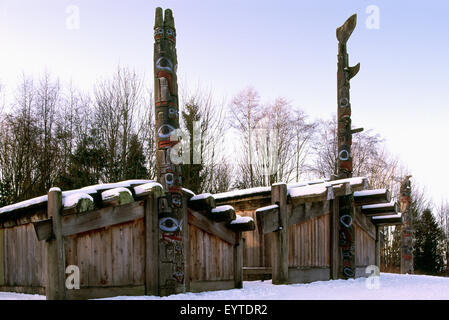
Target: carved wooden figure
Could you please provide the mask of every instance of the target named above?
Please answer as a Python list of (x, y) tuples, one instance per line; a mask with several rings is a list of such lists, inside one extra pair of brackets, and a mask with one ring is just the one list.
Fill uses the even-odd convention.
[[(351, 152), (352, 138), (352, 134), (361, 130), (352, 130), (351, 125), (350, 83), (350, 79), (354, 77), (359, 71), (360, 63), (353, 67), (349, 67), (349, 60), (347, 50), (347, 42), (356, 26), (356, 15), (354, 14), (340, 27), (336, 31), (338, 42), (338, 69), (337, 73), (338, 125), (337, 133), (338, 137), (338, 153), (336, 179), (343, 179), (352, 177), (352, 157)], [(353, 224), (354, 214), (353, 212), (354, 204), (353, 194), (339, 198), (339, 243), (341, 254), (340, 266), (338, 271), (339, 277), (347, 278), (351, 278), (355, 277), (354, 237), (354, 228)]]
[(412, 224), (413, 220), (411, 209), (411, 189), (410, 176), (406, 176), (401, 184), (400, 193), (400, 211), (403, 217), (403, 224), (401, 230), (401, 274), (413, 274), (414, 271), (413, 266), (413, 228)]
[(157, 151), (156, 155), (157, 169), (157, 180), (163, 187), (165, 194), (158, 199), (159, 223), (159, 285), (160, 295), (167, 295), (186, 291), (184, 275), (185, 263), (182, 226), (185, 219), (187, 219), (182, 197), (182, 181), (179, 143), (177, 131), (179, 127), (177, 73), (176, 31), (172, 11), (166, 8), (164, 15), (162, 8), (156, 8), (154, 35), (154, 66), (156, 141)]

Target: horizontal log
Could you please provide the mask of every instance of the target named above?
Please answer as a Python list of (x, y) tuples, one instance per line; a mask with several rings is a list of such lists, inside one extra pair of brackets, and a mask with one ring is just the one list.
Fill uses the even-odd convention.
[(206, 291), (225, 290), (234, 289), (235, 285), (234, 280), (205, 280), (199, 281), (201, 280), (197, 280), (195, 281), (191, 281), (190, 284), (190, 292), (202, 292)]
[(53, 227), (52, 218), (49, 219), (36, 222), (33, 222), (33, 224), (35, 231), (37, 237), (39, 241), (43, 241), (43, 240), (47, 241), (53, 237)]
[(326, 215), (330, 213), (329, 202), (330, 201), (324, 200), (323, 201), (310, 203), (305, 203), (294, 206), (293, 203), (288, 210), (288, 224), (289, 226), (305, 222), (311, 219)]
[(121, 206), (108, 207), (78, 215), (68, 215), (63, 217), (62, 222), (62, 236), (68, 236), (109, 226), (115, 225), (138, 219), (143, 218), (144, 214), (144, 201), (134, 202)]
[(388, 190), (384, 189), (377, 189), (375, 190), (366, 190), (354, 192), (354, 202), (356, 206), (385, 203), (389, 203), (391, 200), (390, 192)]
[(398, 225), (403, 224), (402, 214), (399, 213), (399, 214), (388, 216), (373, 217), (371, 218), (373, 223), (376, 225)]
[(204, 193), (206, 194), (202, 194), (194, 196), (188, 200), (188, 207), (194, 210), (195, 211), (205, 212), (209, 212), (214, 208), (216, 207), (215, 198), (209, 193)]
[(193, 210), (188, 209), (188, 223), (198, 228), (219, 238), (224, 241), (229, 243), (233, 245), (235, 244), (235, 235), (232, 231), (228, 229), (221, 223), (213, 222), (203, 215)]
[(118, 188), (110, 189), (106, 191), (102, 192), (102, 205), (103, 207), (112, 206), (119, 206), (127, 204), (134, 202), (134, 199), (131, 192), (126, 188)]
[(365, 205), (361, 207), (361, 211), (363, 215), (370, 216), (377, 216), (392, 215), (397, 213), (398, 211), (398, 206), (396, 202), (391, 202), (387, 203), (369, 205)]
[(85, 212), (94, 210), (95, 206), (94, 202), (92, 199), (86, 198), (80, 198), (76, 203), (68, 207), (64, 207), (62, 213), (63, 215), (76, 214), (84, 213)]
[(255, 225), (254, 220), (251, 219), (246, 222), (241, 222), (237, 223), (233, 222), (228, 223), (227, 226), (229, 229), (235, 232), (239, 232), (254, 231), (255, 229)]
[(225, 206), (219, 206), (211, 210), (207, 215), (210, 220), (217, 222), (229, 222), (236, 219), (236, 216), (235, 211), (233, 207), (228, 205), (223, 205)]
[(137, 199), (141, 199), (146, 198), (150, 195), (154, 194), (158, 197), (162, 196), (164, 192), (161, 184), (160, 184), (156, 182), (151, 182), (153, 183), (142, 184), (144, 185), (135, 186), (134, 189), (135, 198)]
[(145, 295), (145, 286), (121, 286), (119, 287), (82, 287), (77, 290), (66, 290), (67, 299), (72, 300), (80, 300), (95, 299), (112, 297), (119, 296), (141, 296)]
[(279, 205), (271, 205), (269, 206), (263, 207), (256, 210), (256, 214), (257, 226), (259, 233), (264, 234), (269, 233), (275, 231), (279, 229)]

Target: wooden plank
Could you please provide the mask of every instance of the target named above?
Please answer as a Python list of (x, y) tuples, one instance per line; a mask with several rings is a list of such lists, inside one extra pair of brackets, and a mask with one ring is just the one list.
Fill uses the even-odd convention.
[(218, 222), (229, 222), (236, 219), (235, 209), (230, 206), (218, 206), (220, 207), (213, 208), (207, 215), (208, 218), (213, 221)]
[(63, 237), (62, 232), (62, 221), (61, 217), (62, 201), (62, 192), (59, 190), (51, 190), (48, 194), (48, 217), (53, 219), (53, 230), (54, 238), (46, 242), (47, 256), (47, 261), (46, 296), (47, 300), (60, 300), (66, 298), (65, 281), (65, 254)]
[(0, 229), (0, 286), (6, 285), (5, 284), (5, 252), (4, 248), (5, 244), (4, 237), (4, 229)]
[(116, 207), (109, 207), (94, 211), (91, 211), (83, 214), (64, 216), (62, 220), (62, 236), (68, 236), (93, 230), (105, 227), (119, 224), (138, 219), (143, 218), (144, 214), (144, 201), (139, 201)]
[(41, 241), (45, 240), (49, 240), (53, 235), (53, 228), (52, 219), (48, 219), (40, 221), (34, 222), (33, 223), (34, 229), (38, 240)]
[(190, 291), (190, 278), (191, 280), (190, 274), (192, 267), (190, 258), (191, 254), (190, 237), (190, 232), (188, 220), (188, 200), (193, 196), (189, 192), (183, 191), (182, 196), (183, 202), (182, 206), (183, 214), (182, 224), (183, 238), (183, 250), (184, 268), (183, 273), (184, 271), (184, 277), (185, 291)]
[(253, 231), (256, 229), (254, 220), (249, 220), (248, 222), (240, 223), (231, 223), (233, 222), (226, 224), (226, 226), (227, 228), (235, 232), (240, 232)]
[(339, 212), (338, 214), (339, 203), (338, 205), (339, 198), (336, 198), (330, 202), (330, 209), (331, 214), (330, 218), (329, 239), (329, 243), (330, 249), (329, 253), (331, 278), (335, 280), (339, 278), (339, 269), (341, 257), (340, 255), (339, 238)]
[(158, 261), (159, 252), (158, 245), (159, 232), (158, 213), (157, 194), (152, 193), (145, 201), (144, 209), (145, 223), (145, 295), (159, 295)]
[[(106, 192), (110, 192), (113, 191), (117, 189), (118, 193), (114, 195), (112, 195), (102, 200), (102, 206), (104, 207), (115, 206), (119, 206), (127, 204), (134, 202), (134, 199), (131, 193), (127, 191), (119, 191), (123, 189), (121, 188), (114, 188), (109, 190)], [(102, 199), (103, 195), (104, 191), (102, 194)]]
[(390, 215), (397, 214), (398, 210), (398, 206), (396, 202), (391, 202), (389, 203), (383, 204), (379, 204), (362, 206), (361, 209), (361, 213), (369, 217), (374, 216)]
[(305, 203), (297, 205), (291, 205), (292, 209), (290, 210), (288, 219), (289, 225), (299, 224), (307, 221), (311, 219), (325, 215), (329, 213), (330, 209), (330, 201), (325, 200), (325, 201), (310, 203)]
[(196, 281), (192, 281), (190, 285), (191, 287), (191, 292), (200, 292), (207, 291), (222, 290), (226, 290), (235, 288), (235, 285), (234, 280), (217, 280), (213, 281), (209, 280), (210, 281), (204, 280), (198, 280)]
[[(242, 240), (242, 234), (240, 233), (236, 233), (236, 239), (233, 251), (233, 257), (234, 279), (234, 287), (237, 288), (242, 288), (243, 286), (243, 256), (242, 243), (241, 238)], [(225, 263), (228, 261), (222, 261)]]
[(225, 241), (231, 244), (235, 244), (235, 237), (233, 232), (225, 227), (223, 224), (211, 221), (204, 216), (195, 211), (188, 209), (188, 223), (193, 225), (202, 230), (208, 233), (212, 234)]
[(281, 184), (274, 184), (271, 188), (272, 204), (277, 204), (279, 207), (279, 230), (275, 231), (272, 246), (272, 266), (273, 270), (272, 277), (273, 275), (272, 284), (282, 284), (287, 283), (288, 279), (288, 246), (289, 248), (288, 237), (287, 192), (287, 185), (283, 183)]
[(256, 216), (257, 226), (259, 233), (264, 234), (269, 233), (275, 231), (279, 229), (279, 206), (274, 207), (270, 206), (268, 207), (260, 208), (256, 210)]
[(391, 196), (389, 191), (385, 189), (378, 189), (374, 190), (366, 190), (354, 193), (354, 202), (356, 206), (369, 205), (373, 204), (388, 203), (391, 201)]
[(375, 250), (375, 264), (379, 269), (380, 271), (380, 261), (381, 243), (381, 236), (380, 227), (378, 226), (376, 226), (376, 231)]
[(118, 287), (85, 287), (78, 290), (71, 290), (67, 291), (67, 298), (71, 300), (80, 300), (95, 299), (111, 297), (120, 296), (143, 296), (145, 293), (145, 286), (120, 286)]
[(193, 197), (189, 200), (188, 201), (188, 208), (194, 210), (194, 211), (209, 212), (214, 208), (216, 207), (215, 198), (210, 194), (205, 194), (203, 195), (198, 195)]

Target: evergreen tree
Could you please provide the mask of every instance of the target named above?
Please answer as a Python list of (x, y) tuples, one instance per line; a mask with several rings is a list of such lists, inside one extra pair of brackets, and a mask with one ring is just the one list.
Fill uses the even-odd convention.
[(137, 134), (133, 134), (130, 139), (127, 158), (126, 157), (125, 175), (125, 179), (148, 179), (148, 172), (145, 165), (146, 161), (146, 157), (145, 157), (143, 149), (143, 145), (141, 141), (139, 141)]
[(415, 270), (425, 273), (433, 274), (441, 272), (444, 268), (444, 262), (442, 253), (439, 246), (439, 243), (442, 239), (442, 232), (435, 219), (430, 209), (426, 209), (419, 218), (415, 226), (415, 235), (414, 256)]
[[(201, 115), (199, 109), (199, 107), (196, 103), (192, 102), (185, 105), (185, 111), (182, 112), (182, 119), (187, 132), (187, 136), (189, 137), (189, 141), (183, 143), (189, 143), (189, 146), (184, 146), (183, 150), (189, 150), (189, 163), (182, 165), (182, 169), (183, 187), (191, 190), (195, 193), (201, 193), (205, 177), (202, 172), (204, 167), (202, 162), (203, 150), (203, 141), (195, 141), (194, 130), (194, 126), (195, 122), (201, 121)], [(200, 163), (195, 163), (194, 155), (195, 151), (201, 155)]]

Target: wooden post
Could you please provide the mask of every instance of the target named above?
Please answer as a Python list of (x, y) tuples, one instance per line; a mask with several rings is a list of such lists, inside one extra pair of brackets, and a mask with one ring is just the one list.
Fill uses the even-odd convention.
[(236, 242), (234, 246), (233, 253), (234, 257), (234, 278), (235, 288), (242, 288), (243, 286), (243, 247), (242, 232), (236, 232)]
[(272, 244), (272, 284), (283, 284), (288, 282), (288, 226), (287, 203), (287, 185), (284, 183), (273, 184), (271, 188), (271, 192), (272, 204), (277, 204), (279, 207), (279, 228), (274, 234)]
[(376, 232), (375, 249), (375, 263), (376, 265), (379, 269), (380, 271), (380, 255), (381, 243), (380, 239), (381, 235), (380, 231), (380, 227), (376, 225)]
[(404, 180), (402, 181), (400, 189), (400, 212), (402, 213), (403, 223), (401, 227), (401, 259), (400, 274), (414, 274), (413, 239), (413, 218), (411, 210), (411, 184), (410, 180), (411, 176), (406, 176)]
[(53, 187), (48, 193), (48, 205), (47, 209), (48, 217), (52, 219), (53, 223), (53, 235), (46, 243), (47, 257), (46, 276), (47, 274), (46, 287), (46, 296), (47, 300), (62, 300), (66, 298), (65, 291), (65, 263), (64, 240), (62, 234), (62, 217), (61, 213), (62, 205), (62, 191)]
[(339, 244), (339, 209), (338, 196), (334, 200), (330, 200), (331, 205), (330, 206), (330, 240), (330, 263), (331, 275), (330, 273), (331, 279), (335, 280), (339, 278), (339, 267), (341, 263), (341, 254)]
[(5, 274), (4, 269), (5, 271), (4, 260), (4, 230), (2, 229), (0, 229), (0, 286), (6, 285), (5, 284)]
[(145, 223), (145, 295), (159, 295), (158, 261), (159, 252), (158, 251), (159, 229), (158, 216), (158, 197), (161, 195), (162, 191), (160, 187), (153, 187), (152, 191), (145, 201), (145, 211), (144, 215)]
[(184, 253), (184, 275), (185, 291), (190, 291), (190, 278), (191, 273), (190, 256), (190, 238), (189, 234), (188, 213), (188, 204), (189, 194), (183, 191), (183, 205), (182, 209), (183, 213), (182, 227), (183, 231)]

